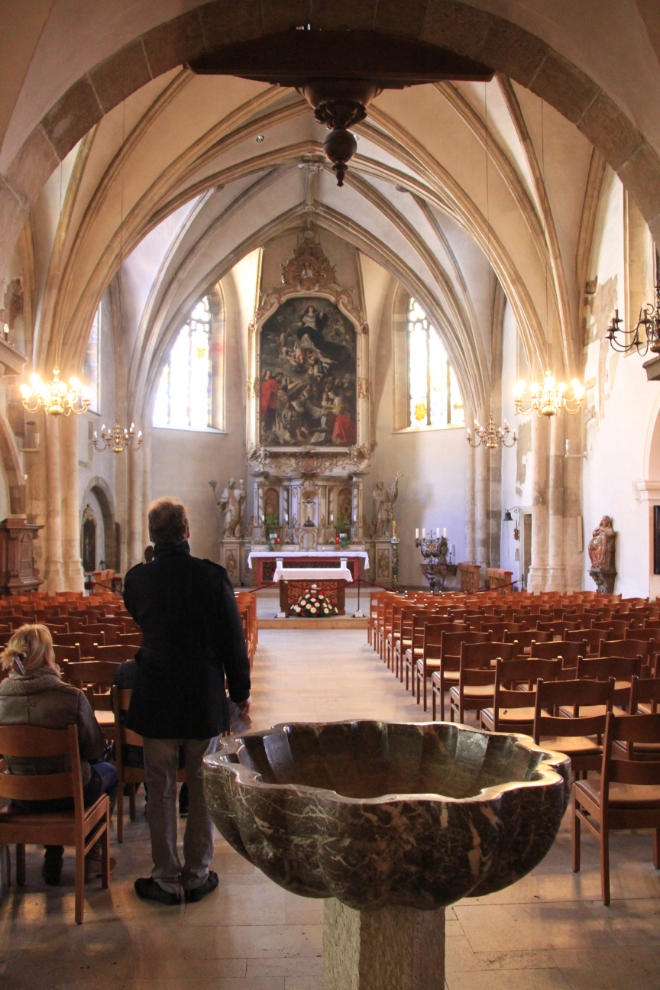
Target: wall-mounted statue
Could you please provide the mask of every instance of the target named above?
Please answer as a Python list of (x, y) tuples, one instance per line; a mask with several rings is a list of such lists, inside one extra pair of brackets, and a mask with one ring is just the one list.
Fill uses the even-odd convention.
[(388, 535), (393, 516), (394, 505), (398, 496), (398, 483), (402, 473), (397, 472), (392, 485), (386, 490), (384, 481), (378, 482), (373, 492), (373, 504), (374, 537), (383, 537)]
[(598, 527), (594, 530), (588, 545), (588, 551), (591, 563), (589, 574), (596, 583), (599, 594), (609, 594), (613, 593), (616, 574), (615, 561), (615, 548), (616, 534), (612, 525), (612, 517), (605, 515), (601, 520)]
[(223, 537), (240, 539), (242, 535), (242, 525), (247, 494), (245, 488), (244, 481), (241, 479), (237, 488), (234, 478), (230, 478), (226, 487), (219, 498), (217, 504), (223, 513)]

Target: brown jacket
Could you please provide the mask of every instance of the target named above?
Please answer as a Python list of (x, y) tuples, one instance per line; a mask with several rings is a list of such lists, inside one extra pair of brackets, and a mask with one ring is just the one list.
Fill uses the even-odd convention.
[[(79, 745), (82, 764), (82, 781), (84, 786), (91, 779), (91, 769), (88, 761), (102, 757), (105, 746), (105, 738), (86, 697), (82, 691), (63, 682), (55, 672), (48, 668), (43, 668), (25, 676), (14, 673), (0, 683), (0, 726), (31, 725), (46, 728), (62, 729), (71, 724), (77, 724)], [(8, 771), (17, 774), (58, 773), (69, 769), (61, 757), (7, 758)]]

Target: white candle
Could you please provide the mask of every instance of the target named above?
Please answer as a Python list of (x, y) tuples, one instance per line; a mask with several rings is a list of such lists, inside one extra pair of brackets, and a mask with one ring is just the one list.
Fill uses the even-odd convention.
[(424, 529), (422, 529), (422, 538), (426, 538), (426, 530)]
[(440, 535), (440, 531), (438, 527), (436, 530), (436, 538), (439, 538)]
[(415, 531), (415, 538), (418, 539), (419, 537), (419, 528), (416, 528)]
[(447, 538), (447, 530), (445, 529), (443, 529), (442, 534), (443, 535), (446, 540)]

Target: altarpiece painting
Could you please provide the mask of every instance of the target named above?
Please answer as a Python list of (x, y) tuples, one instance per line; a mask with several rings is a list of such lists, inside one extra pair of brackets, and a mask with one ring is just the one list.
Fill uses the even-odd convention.
[(288, 299), (265, 321), (261, 329), (259, 371), (259, 407), (260, 443), (267, 447), (302, 447), (306, 446), (349, 447), (356, 443), (356, 404), (357, 348), (355, 327), (334, 303), (323, 297), (308, 295)]

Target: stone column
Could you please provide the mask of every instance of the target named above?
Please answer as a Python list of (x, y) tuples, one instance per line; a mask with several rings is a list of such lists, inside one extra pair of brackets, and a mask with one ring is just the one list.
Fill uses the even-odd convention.
[(564, 515), (565, 419), (568, 414), (563, 413), (552, 418), (550, 428), (549, 485), (548, 506), (549, 513), (548, 526), (548, 566), (546, 591), (564, 591), (566, 583), (564, 560)]
[(528, 583), (528, 590), (538, 592), (546, 589), (548, 561), (548, 464), (550, 425), (547, 417), (537, 415), (535, 411), (531, 416), (532, 492), (532, 549)]
[[(465, 484), (465, 552), (464, 563), (476, 563), (475, 524), (475, 449), (468, 445), (468, 451), (466, 459)], [(466, 408), (466, 422), (471, 422), (472, 418)]]
[(141, 561), (143, 552), (143, 540), (142, 527), (143, 523), (142, 496), (143, 474), (141, 456), (142, 451), (134, 451), (130, 450), (125, 452), (128, 462), (128, 536), (127, 543), (128, 555), (127, 570)]
[(579, 548), (584, 545), (582, 527), (581, 479), (584, 460), (582, 456), (583, 440), (582, 414), (567, 417), (565, 421), (565, 434), (570, 443), (570, 452), (578, 456), (565, 458), (564, 471), (564, 560), (566, 583), (566, 590), (571, 591), (580, 590), (582, 586), (584, 550)]
[(74, 414), (69, 417), (62, 417), (60, 423), (60, 458), (62, 487), (62, 551), (66, 591), (84, 591), (84, 574), (81, 558), (80, 535), (80, 512), (78, 482), (78, 419)]
[(142, 473), (142, 532), (145, 548), (149, 541), (148, 516), (149, 506), (152, 500), (151, 487), (152, 452), (152, 442), (153, 428), (150, 421), (143, 432), (143, 444), (139, 451), (138, 457), (141, 461)]
[(60, 456), (60, 424), (59, 417), (45, 416), (44, 433), (45, 437), (46, 475), (46, 526), (45, 549), (45, 577), (46, 590), (52, 593), (65, 590), (64, 568), (62, 556), (62, 502)]
[(443, 909), (427, 911), (404, 907), (386, 907), (376, 911), (357, 911), (345, 906), (335, 899), (327, 899), (324, 908), (324, 941), (323, 990), (433, 990), (445, 990), (445, 913)]
[(476, 561), (482, 568), (487, 568), (490, 564), (489, 552), (490, 548), (490, 451), (481, 445), (475, 450), (475, 527)]

